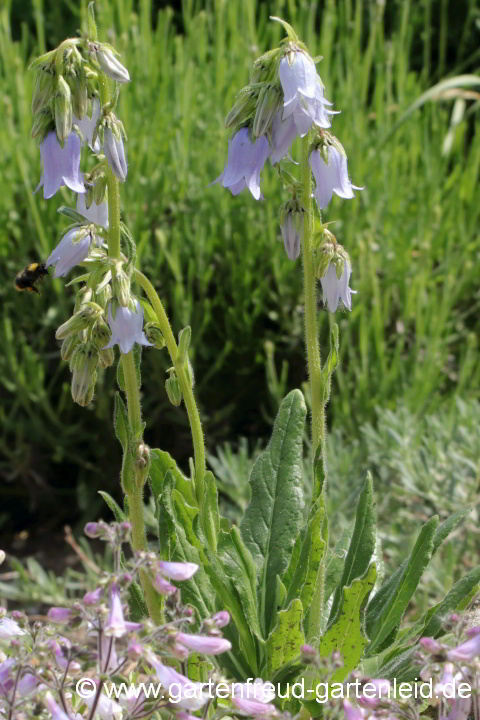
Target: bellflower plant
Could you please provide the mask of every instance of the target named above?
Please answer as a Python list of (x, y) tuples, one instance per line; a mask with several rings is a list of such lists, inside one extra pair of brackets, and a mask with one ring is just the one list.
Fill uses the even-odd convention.
[[(138, 266), (135, 241), (120, 210), (120, 186), (129, 180), (120, 96), (134, 80), (112, 46), (99, 40), (91, 2), (87, 31), (34, 61), (33, 136), (38, 138), (43, 166), (44, 198), (51, 198), (62, 185), (76, 193), (70, 206), (59, 209), (72, 222), (47, 260), (59, 278), (77, 269), (74, 313), (56, 331), (62, 359), (70, 365), (72, 400), (84, 407), (94, 402), (98, 374), (116, 364), (117, 391), (114, 402), (114, 428), (123, 452), (120, 479), (124, 508), (103, 492), (117, 523), (88, 522), (85, 533), (112, 545), (114, 571), (100, 576), (82, 599), (48, 612), (48, 624), (31, 624), (25, 616), (0, 617), (0, 640), (9, 643), (9, 653), (0, 666), (2, 707), (12, 718), (20, 705), (30, 718), (38, 705), (52, 719), (174, 717), (178, 720), (219, 720), (224, 716), (306, 719), (320, 714), (315, 695), (319, 683), (358, 680), (362, 691), (358, 701), (332, 702), (323, 714), (333, 720), (406, 718), (420, 720), (418, 705), (386, 704), (367, 693), (368, 680), (378, 691), (382, 683), (391, 683), (401, 658), (403, 673), (415, 671), (419, 652), (429, 657), (423, 672), (440, 673), (433, 663), (448, 663), (436, 684), (446, 684), (448, 672), (473, 678), (468, 667), (477, 662), (479, 635), (458, 632), (448, 649), (442, 622), (446, 613), (467, 602), (480, 581), (480, 568), (475, 568), (407, 632), (399, 627), (422, 573), (436, 549), (461, 520), (461, 513), (440, 524), (436, 515), (423, 526), (409, 558), (382, 584), (377, 577), (378, 544), (372, 478), (368, 475), (358, 499), (355, 524), (348, 543), (332, 544), (327, 512), (326, 408), (340, 355), (338, 326), (331, 317), (341, 309), (353, 310), (351, 258), (320, 213), (339, 207), (337, 198), (363, 202), (349, 178), (346, 151), (330, 130), (334, 116), (314, 59), (291, 26), (279, 19), (287, 36), (254, 62), (249, 82), (238, 94), (224, 124), (231, 130), (225, 168), (215, 182), (236, 196), (246, 188), (259, 201), (262, 175), (273, 164), (284, 191), (279, 217), (285, 252), (292, 263), (302, 255), (304, 314), (313, 455), (309, 483), (304, 483), (303, 450), (307, 410), (304, 395), (295, 389), (281, 403), (270, 442), (253, 465), (250, 479), (251, 499), (239, 524), (220, 516), (216, 479), (207, 469), (203, 430), (195, 396), (195, 375), (189, 355), (192, 330), (188, 325), (175, 336), (160, 296)], [(146, 445), (141, 403), (140, 368), (142, 350), (169, 353), (164, 389), (172, 405), (185, 407), (191, 432), (192, 456), (188, 477), (167, 452)], [(82, 698), (72, 688), (86, 670), (89, 678), (157, 679), (165, 691), (161, 699), (125, 689), (113, 699), (99, 682), (92, 696)], [(317, 285), (321, 286), (330, 325), (330, 349), (322, 363), (319, 339)], [(144, 492), (152, 492), (159, 543), (146, 541)], [(201, 682), (227, 685), (225, 698), (210, 698)], [(464, 720), (472, 704), (450, 706), (446, 718)], [(302, 149), (297, 171), (288, 164), (297, 137)], [(304, 679), (305, 695), (296, 698), (289, 683)], [(367, 668), (375, 670), (376, 678), (365, 676)]]

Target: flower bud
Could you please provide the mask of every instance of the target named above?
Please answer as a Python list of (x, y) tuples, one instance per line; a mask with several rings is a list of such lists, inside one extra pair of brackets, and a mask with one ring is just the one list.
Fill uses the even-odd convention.
[(303, 232), (304, 212), (303, 207), (296, 199), (292, 199), (281, 207), (280, 214), (280, 226), (286, 252), (289, 259), (293, 261), (297, 259), (300, 253), (300, 243)]
[(88, 107), (88, 91), (87, 80), (82, 68), (80, 67), (76, 72), (72, 82), (71, 81), (72, 101), (73, 113), (78, 120), (82, 120), (86, 115)]
[(220, 611), (214, 615), (211, 619), (214, 623), (217, 628), (222, 628), (229, 624), (230, 620), (230, 614), (225, 609), (224, 611)]
[(5, 561), (6, 557), (6, 555), (4, 551), (2, 550), (0, 550), (0, 566)]
[(72, 111), (71, 92), (69, 87), (63, 76), (59, 76), (57, 80), (56, 89), (54, 100), (55, 123), (57, 136), (62, 147), (72, 129), (73, 116)]
[(125, 83), (130, 81), (130, 77), (127, 69), (120, 62), (109, 48), (104, 45), (99, 45), (96, 50), (96, 58), (101, 69), (107, 76), (119, 83)]
[(135, 479), (137, 487), (143, 487), (148, 477), (150, 465), (150, 448), (144, 443), (142, 442), (137, 445), (134, 462), (134, 469)]
[(87, 303), (70, 318), (58, 328), (55, 336), (59, 341), (67, 338), (74, 334), (78, 333), (92, 325), (103, 312), (102, 308), (95, 303)]
[[(92, 605), (97, 605), (101, 600), (104, 590), (102, 587), (99, 587), (94, 590), (86, 593), (83, 598), (84, 604), (89, 606)], [(86, 527), (88, 526), (89, 525), (95, 525), (95, 523), (88, 523)], [(86, 529), (85, 527), (85, 533)]]
[(112, 283), (113, 285), (113, 291), (119, 305), (123, 307), (129, 307), (131, 297), (130, 292), (130, 278), (125, 272), (122, 267), (122, 263), (117, 263)]
[(74, 334), (63, 340), (60, 352), (61, 352), (61, 357), (65, 362), (69, 362), (72, 356), (74, 350), (80, 342), (80, 337), (78, 334)]
[(253, 133), (257, 138), (265, 134), (270, 127), (274, 117), (279, 109), (283, 106), (283, 95), (275, 85), (266, 85), (261, 91), (258, 99), (253, 126)]
[(55, 623), (67, 623), (70, 619), (72, 615), (72, 610), (67, 608), (57, 607), (51, 607), (47, 615), (49, 620)]
[(93, 328), (92, 333), (92, 340), (100, 351), (109, 341), (111, 336), (111, 332), (109, 326), (101, 315), (96, 322)]
[(144, 327), (144, 331), (148, 341), (154, 345), (158, 349), (162, 349), (165, 345), (165, 339), (161, 330), (161, 325), (157, 322), (148, 322)]
[(302, 664), (311, 664), (316, 662), (318, 658), (318, 654), (316, 650), (310, 645), (305, 644), (300, 647), (301, 659)]
[(37, 74), (35, 87), (32, 99), (32, 112), (34, 116), (46, 107), (50, 101), (54, 90), (54, 77), (52, 73), (48, 72), (38, 72)]
[(46, 107), (35, 115), (33, 122), (31, 134), (32, 138), (40, 138), (41, 142), (52, 131), (54, 125), (51, 111), (49, 107)]
[(178, 380), (174, 369), (172, 368), (168, 371), (170, 374), (165, 383), (166, 392), (171, 403), (175, 406), (179, 406), (182, 401), (182, 394)]
[(114, 364), (115, 358), (115, 354), (113, 348), (103, 349), (103, 348), (99, 350), (99, 367), (104, 368), (110, 367)]
[(258, 97), (258, 91), (248, 86), (247, 85), (238, 95), (234, 105), (229, 112), (225, 120), (225, 127), (228, 128), (241, 124), (248, 120), (255, 111), (255, 109)]
[(95, 178), (95, 184), (93, 188), (93, 198), (96, 204), (100, 205), (104, 202), (107, 188), (107, 178), (105, 172), (101, 173), (98, 173)]
[(94, 539), (104, 537), (106, 530), (105, 524), (103, 522), (97, 523), (99, 522), (88, 522), (84, 528), (84, 533), (90, 538)]
[(87, 406), (91, 402), (94, 392), (96, 380), (96, 368), (98, 364), (98, 351), (93, 343), (89, 342), (80, 344), (74, 351), (70, 364), (70, 368), (72, 372), (72, 380), (71, 387), (72, 397), (74, 401), (83, 406)]

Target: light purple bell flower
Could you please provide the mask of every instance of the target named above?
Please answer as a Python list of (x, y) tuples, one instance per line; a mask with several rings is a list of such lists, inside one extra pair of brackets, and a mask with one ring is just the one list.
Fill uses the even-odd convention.
[(300, 133), (306, 121), (302, 115), (321, 128), (328, 128), (332, 125), (328, 116), (336, 112), (327, 110), (326, 106), (331, 106), (330, 102), (325, 99), (323, 85), (317, 73), (313, 60), (302, 51), (296, 51), (294, 55), (292, 64), (290, 64), (290, 54), (282, 59), (279, 66), (279, 76), (284, 95), (283, 120), (295, 113), (297, 128)]
[(66, 186), (75, 192), (80, 193), (86, 192), (80, 167), (81, 143), (77, 134), (71, 131), (62, 148), (53, 130), (45, 137), (40, 146), (40, 150), (43, 167), (43, 174), (35, 192), (42, 186), (45, 200), (51, 198), (62, 186)]
[(0, 639), (7, 639), (12, 637), (17, 636), (25, 635), (26, 633), (18, 624), (15, 620), (7, 617), (3, 617), (0, 621)]
[(154, 588), (162, 595), (167, 596), (172, 594), (176, 592), (177, 588), (165, 579), (161, 573), (157, 573), (153, 582)]
[(325, 274), (321, 279), (324, 303), (328, 308), (331, 313), (336, 311), (341, 300), (347, 309), (351, 312), (352, 302), (352, 294), (357, 293), (349, 288), (349, 283), (351, 272), (351, 267), (349, 261), (345, 259), (343, 272), (339, 280), (335, 266), (331, 261)]
[(110, 341), (103, 349), (111, 348), (118, 343), (122, 354), (128, 354), (136, 341), (139, 345), (149, 346), (153, 345), (147, 339), (143, 331), (143, 309), (138, 300), (135, 300), (136, 311), (131, 310), (129, 307), (118, 306), (116, 310), (115, 318), (113, 318), (111, 304), (108, 305), (108, 321), (112, 334)]
[(66, 623), (70, 620), (72, 616), (72, 612), (70, 608), (57, 607), (53, 607), (49, 609), (47, 616), (51, 622), (63, 624)]
[[(122, 720), (124, 714), (123, 709), (118, 703), (111, 699), (106, 694), (101, 693), (96, 706), (95, 716), (99, 716), (103, 720)], [(96, 701), (96, 693), (82, 697), (83, 701), (91, 711)]]
[(100, 152), (101, 147), (99, 138), (97, 137), (94, 144), (93, 139), (93, 135), (95, 131), (97, 123), (100, 117), (101, 112), (100, 103), (97, 97), (92, 100), (92, 116), (90, 117), (86, 114), (80, 121), (74, 114), (73, 119), (73, 124), (77, 125), (81, 132), (83, 137), (83, 142), (89, 146), (96, 153)]
[(56, 702), (51, 692), (47, 692), (44, 699), (46, 705), (48, 709), (52, 716), (52, 720), (70, 720), (70, 718)]
[(108, 203), (105, 201), (98, 205), (93, 200), (89, 208), (86, 207), (85, 194), (78, 194), (76, 208), (77, 212), (84, 216), (89, 221), (102, 226), (107, 230), (109, 226), (108, 217)]
[(118, 141), (110, 127), (106, 127), (104, 134), (104, 140), (103, 151), (112, 170), (121, 182), (125, 182), (127, 175), (127, 165), (123, 140), (121, 137)]
[(127, 633), (120, 594), (117, 586), (114, 582), (110, 588), (109, 603), (109, 610), (106, 625), (105, 623), (104, 632), (107, 637), (113, 637), (118, 638), (123, 636)]
[(209, 694), (204, 688), (204, 684), (199, 682), (192, 681), (187, 677), (181, 674), (172, 667), (163, 665), (151, 650), (145, 651), (145, 657), (155, 670), (155, 673), (158, 680), (167, 691), (170, 691), (175, 700), (175, 704), (184, 709), (191, 710), (198, 710), (204, 706), (209, 699)]
[(229, 141), (227, 164), (223, 172), (211, 185), (221, 182), (222, 186), (230, 189), (233, 196), (237, 195), (247, 187), (256, 200), (260, 199), (260, 174), (270, 153), (269, 143), (265, 136), (261, 136), (252, 144), (248, 128), (243, 126)]
[[(47, 267), (55, 264), (54, 278), (63, 277), (75, 266), (85, 260), (88, 255), (93, 239), (91, 233), (85, 233), (84, 229), (76, 227), (68, 231), (57, 246), (52, 252), (46, 262)], [(102, 242), (100, 238), (97, 242)]]
[(340, 197), (346, 199), (350, 199), (355, 197), (353, 190), (361, 190), (364, 188), (353, 185), (348, 177), (347, 158), (341, 151), (332, 145), (328, 145), (328, 164), (325, 163), (319, 150), (312, 151), (309, 158), (309, 162), (315, 179), (316, 185), (314, 194), (318, 206), (320, 210), (324, 209), (330, 202), (334, 193)]
[(275, 705), (241, 697), (233, 697), (233, 704), (237, 709), (254, 717), (258, 717), (264, 715), (270, 715), (276, 712)]
[(230, 650), (232, 646), (230, 642), (226, 639), (213, 636), (204, 636), (188, 634), (180, 632), (176, 636), (176, 641), (193, 651), (206, 654), (213, 655), (221, 654)]

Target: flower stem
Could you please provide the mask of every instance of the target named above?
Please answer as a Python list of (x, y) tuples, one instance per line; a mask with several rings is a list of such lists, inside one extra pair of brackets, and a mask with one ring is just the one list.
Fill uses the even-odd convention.
[[(129, 421), (131, 437), (140, 440), (141, 432), (141, 414), (140, 391), (133, 353), (133, 350), (121, 357), (123, 369)], [(112, 258), (121, 258), (120, 207), (119, 181), (109, 166), (107, 173), (107, 190), (109, 223), (108, 240), (108, 255)], [(132, 530), (132, 548), (139, 551), (148, 549), (145, 532), (143, 494), (143, 486), (138, 486), (132, 477), (129, 485), (126, 489)], [(143, 568), (140, 572), (140, 578), (150, 617), (158, 624), (164, 621), (161, 600), (155, 591), (146, 572)], [(101, 74), (100, 87), (102, 104), (106, 104), (109, 100), (108, 79)], [(130, 447), (126, 452), (132, 452)]]
[(312, 419), (312, 435), (313, 457), (319, 447), (323, 447), (325, 438), (325, 410), (323, 398), (323, 381), (320, 350), (318, 341), (316, 281), (312, 249), (313, 212), (312, 201), (312, 177), (308, 160), (309, 150), (309, 133), (302, 140), (302, 163), (301, 167), (303, 190), (304, 224), (303, 241), (304, 300), (306, 346), (311, 393)]
[(154, 287), (145, 275), (137, 269), (135, 271), (136, 277), (149, 299), (158, 319), (172, 363), (175, 369), (187, 411), (192, 434), (195, 460), (195, 490), (198, 503), (201, 513), (203, 509), (204, 487), (204, 478), (206, 469), (204, 439), (200, 417), (191, 382), (188, 377), (185, 365), (178, 363), (178, 347), (167, 315), (163, 305)]
[[(315, 465), (318, 449), (323, 457), (319, 460), (325, 464), (325, 417), (324, 386), (318, 337), (316, 280), (312, 244), (313, 218), (312, 187), (312, 177), (309, 162), (309, 133), (302, 139), (302, 162), (301, 167), (303, 190), (304, 222), (303, 245), (304, 297), (305, 335), (311, 395), (312, 427), (312, 444), (314, 463), (313, 472), (317, 471)], [(310, 607), (307, 637), (307, 641), (318, 644), (323, 627), (323, 614), (326, 548), (318, 569), (315, 588)], [(325, 483), (323, 484), (321, 501), (325, 508)]]

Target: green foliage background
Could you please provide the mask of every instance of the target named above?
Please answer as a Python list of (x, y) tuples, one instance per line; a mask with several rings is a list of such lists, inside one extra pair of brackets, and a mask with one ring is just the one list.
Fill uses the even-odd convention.
[[(476, 71), (479, 15), (475, 0), (424, 0), (420, 2), (333, 1), (186, 0), (172, 9), (148, 0), (99, 0), (96, 5), (100, 36), (117, 45), (134, 81), (122, 93), (119, 112), (128, 133), (129, 176), (122, 193), (123, 215), (138, 243), (138, 261), (163, 296), (176, 333), (188, 323), (193, 329), (191, 356), (210, 451), (220, 442), (246, 436), (253, 443), (267, 436), (280, 395), (305, 381), (300, 264), (289, 263), (279, 239), (277, 211), (284, 198), (276, 173), (270, 166), (263, 173), (264, 202), (256, 203), (246, 192), (237, 198), (209, 183), (223, 170), (228, 136), (222, 122), (238, 90), (246, 83), (252, 60), (282, 37), (281, 27), (267, 20), (270, 13), (285, 17), (307, 43), (312, 54), (325, 57), (318, 68), (326, 87), (326, 95), (342, 113), (334, 119), (334, 131), (346, 147), (352, 181), (367, 188), (352, 202), (333, 201), (324, 217), (337, 221), (333, 230), (352, 255), (355, 298), (352, 314), (339, 315), (341, 360), (335, 376), (329, 421), (353, 445), (363, 424), (376, 422), (376, 407), (394, 411), (398, 402), (417, 416), (454, 411), (454, 397), (477, 396), (480, 378), (477, 343), (479, 299), (478, 278), (480, 197), (477, 186), (480, 143), (476, 122), (479, 95), (454, 92), (421, 107), (384, 143), (400, 115), (427, 89), (445, 76)], [(15, 294), (12, 277), (28, 262), (44, 259), (58, 241), (66, 221), (55, 211), (60, 204), (73, 204), (65, 189), (49, 202), (32, 193), (40, 176), (40, 154), (30, 135), (33, 74), (26, 69), (31, 58), (85, 25), (86, 2), (1, 1), (0, 6), (0, 96), (3, 118), (0, 124), (1, 388), (1, 522), (8, 523), (22, 504), (27, 511), (49, 508), (53, 499), (63, 501), (63, 516), (73, 518), (77, 501), (84, 518), (99, 512), (98, 488), (116, 489), (120, 456), (111, 424), (115, 375), (109, 370), (100, 378), (93, 406), (85, 411), (71, 403), (68, 368), (61, 362), (53, 331), (71, 312), (75, 292), (61, 281), (46, 280), (40, 298)], [(164, 388), (167, 354), (144, 352), (143, 385), (147, 443), (169, 450), (185, 468), (191, 449), (184, 409), (170, 406)], [(321, 339), (327, 349), (331, 317), (320, 307)], [(289, 366), (281, 381), (275, 374), (284, 363)]]

